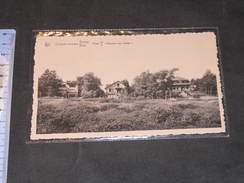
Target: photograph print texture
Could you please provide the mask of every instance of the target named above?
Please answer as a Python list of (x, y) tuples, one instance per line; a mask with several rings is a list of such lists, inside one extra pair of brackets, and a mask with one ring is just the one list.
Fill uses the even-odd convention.
[(227, 132), (224, 118), (223, 97), (221, 83), (216, 36), (215, 32), (208, 31), (204, 32), (194, 32), (135, 34), (137, 33), (117, 35), (104, 31), (78, 32), (37, 32), (35, 37), (34, 56), (33, 106), (31, 130), (31, 140), (52, 139), (106, 138), (127, 137), (146, 137), (191, 134), (213, 134)]

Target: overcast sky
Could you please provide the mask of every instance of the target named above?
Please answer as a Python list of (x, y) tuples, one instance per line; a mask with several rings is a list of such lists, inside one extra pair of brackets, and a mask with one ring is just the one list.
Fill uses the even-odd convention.
[(214, 33), (205, 32), (207, 33), (188, 33), (148, 35), (122, 36), (94, 36), (60, 37), (38, 37), (36, 42), (35, 53), (35, 71), (39, 76), (47, 69), (56, 70), (59, 77), (61, 77), (64, 81), (69, 80), (76, 80), (76, 76), (81, 76), (88, 72), (92, 72), (101, 79), (103, 86), (118, 80), (127, 79), (131, 84), (137, 75), (144, 71), (156, 72), (162, 70), (166, 70), (174, 68), (180, 68), (176, 75), (190, 79), (195, 78), (200, 78), (209, 68), (215, 75), (218, 71), (217, 64), (217, 57), (216, 38)]

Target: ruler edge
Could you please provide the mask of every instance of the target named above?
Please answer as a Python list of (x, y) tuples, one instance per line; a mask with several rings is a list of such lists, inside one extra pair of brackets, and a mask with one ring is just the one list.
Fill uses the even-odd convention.
[(6, 118), (7, 116), (5, 133), (5, 142), (4, 147), (5, 145), (4, 152), (4, 160), (3, 164), (2, 177), (3, 183), (7, 183), (8, 181), (8, 166), (9, 156), (10, 136), (10, 128), (12, 105), (12, 98), (13, 80), (14, 62), (15, 53), (16, 39), (16, 29), (0, 29), (1, 33), (2, 32), (6, 31), (12, 34), (13, 36), (12, 42), (11, 57), (9, 61), (12, 62), (9, 64), (9, 68), (8, 85), (9, 85), (8, 90), (9, 95), (8, 98), (7, 107), (7, 111)]

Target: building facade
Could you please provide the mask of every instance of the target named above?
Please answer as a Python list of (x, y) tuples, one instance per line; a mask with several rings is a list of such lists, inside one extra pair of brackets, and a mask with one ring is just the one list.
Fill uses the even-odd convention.
[(105, 93), (108, 98), (118, 98), (125, 95), (128, 95), (128, 89), (124, 82), (120, 81), (117, 81), (113, 83), (106, 86), (105, 89)]
[(176, 77), (173, 79), (172, 92), (174, 93), (178, 93), (180, 96), (185, 97), (189, 96), (191, 95), (191, 91), (193, 91), (195, 87), (189, 80), (181, 77)]
[(173, 80), (172, 91), (190, 91), (191, 89), (191, 82), (187, 79), (180, 77), (175, 77)]
[(74, 87), (70, 87), (67, 83), (63, 83), (61, 87), (59, 89), (59, 95), (67, 98), (74, 97), (78, 97), (78, 85), (77, 85)]

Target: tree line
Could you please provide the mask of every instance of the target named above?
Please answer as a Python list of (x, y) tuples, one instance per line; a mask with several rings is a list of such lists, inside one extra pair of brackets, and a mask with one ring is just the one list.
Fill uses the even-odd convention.
[(195, 90), (198, 91), (199, 91), (206, 94), (207, 95), (217, 95), (217, 88), (216, 75), (214, 74), (209, 70), (207, 70), (203, 76), (201, 77), (203, 78), (197, 79), (192, 79), (191, 82), (193, 84), (196, 86)]
[(151, 99), (158, 98), (164, 98), (168, 95), (172, 88), (173, 83), (173, 79), (175, 76), (175, 72), (179, 70), (175, 68), (171, 70), (162, 70), (158, 72), (152, 73), (148, 71), (144, 72), (134, 78), (134, 83), (132, 86), (132, 95), (135, 96), (142, 96), (146, 98), (153, 98)]
[[(69, 87), (73, 87), (78, 86), (78, 96), (95, 98), (93, 97), (101, 97), (105, 95), (104, 91), (101, 88), (101, 82), (100, 78), (96, 77), (93, 73), (89, 72), (90, 73), (87, 73), (82, 76), (77, 77), (77, 80), (73, 81), (67, 81), (66, 83)], [(52, 70), (46, 69), (39, 79), (38, 80), (38, 90), (39, 96), (57, 96), (61, 95), (60, 92), (60, 88), (63, 87), (64, 81), (57, 75), (56, 71)]]
[[(176, 68), (169, 70), (162, 70), (158, 72), (152, 73), (148, 71), (143, 72), (134, 78), (134, 82), (131, 86), (127, 80), (123, 80), (123, 82), (127, 91), (126, 94), (135, 97), (142, 96), (146, 98), (164, 98), (172, 94), (173, 80), (175, 77), (175, 72), (179, 70)], [(105, 96), (104, 92), (101, 88), (102, 83), (100, 78), (96, 76), (91, 72), (90, 72), (78, 77), (73, 81), (65, 81), (71, 87), (78, 86), (78, 96), (86, 98), (90, 98), (101, 97)], [(38, 82), (38, 86), (39, 96), (60, 96), (59, 90), (63, 85), (63, 81), (57, 74), (55, 70), (46, 69), (39, 79)], [(207, 95), (217, 95), (216, 76), (208, 69), (205, 74), (201, 78), (197, 79), (192, 79), (191, 84), (195, 86), (194, 90), (203, 93)]]

